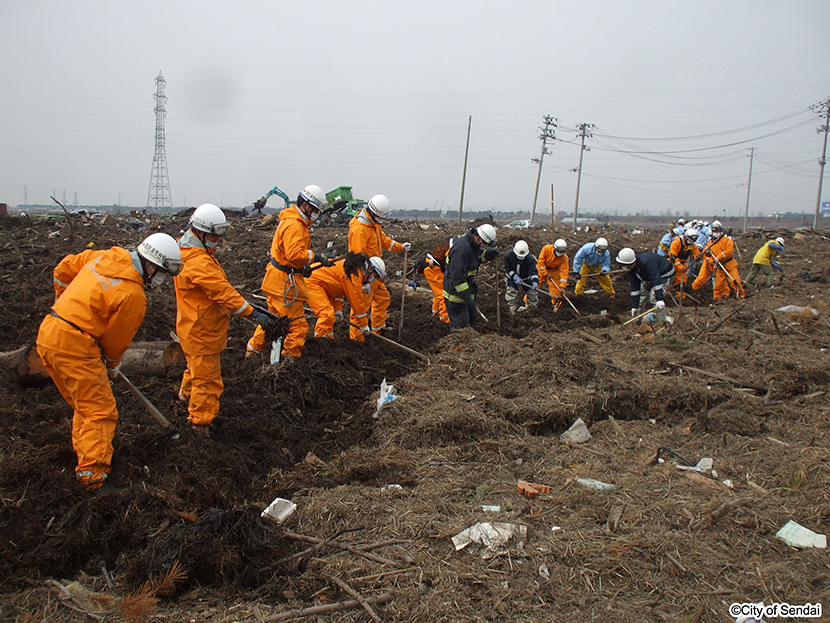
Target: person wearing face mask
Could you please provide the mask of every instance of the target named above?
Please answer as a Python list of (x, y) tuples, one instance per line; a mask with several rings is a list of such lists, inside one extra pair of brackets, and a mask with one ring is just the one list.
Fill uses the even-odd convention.
[[(411, 242), (399, 243), (384, 233), (381, 224), (391, 214), (391, 204), (385, 195), (378, 194), (372, 197), (365, 208), (352, 218), (349, 223), (348, 246), (351, 252), (364, 253), (370, 257), (382, 257), (384, 251), (402, 252), (411, 249)], [(372, 285), (371, 290), (367, 297), (367, 303), (371, 311), (371, 330), (376, 333), (380, 333), (385, 329), (389, 306), (391, 299), (388, 290), (382, 280), (376, 280)], [(350, 333), (352, 339), (362, 341), (364, 337), (361, 331), (352, 326)], [(354, 316), (350, 320), (356, 325)]]
[[(308, 332), (308, 323), (305, 318), (304, 305), (308, 295), (304, 274), (309, 274), (312, 262), (327, 267), (334, 263), (326, 254), (316, 253), (311, 250), (309, 227), (319, 218), (327, 204), (325, 194), (319, 186), (309, 185), (302, 189), (295, 203), (280, 212), (278, 225), (273, 236), (269, 262), (261, 287), (266, 296), (269, 311), (289, 320), (288, 332), (282, 344), (281, 359), (297, 358), (301, 356)], [(266, 334), (260, 325), (247, 343), (248, 356), (265, 351)]]
[(40, 326), (36, 349), (50, 376), (64, 398), (74, 411), (71, 436), (78, 463), (74, 473), (80, 485), (91, 492), (104, 484), (110, 472), (113, 452), (112, 442), (118, 417), (116, 405), (108, 377), (117, 378), (121, 367), (121, 359), (143, 321), (147, 303), (145, 290), (161, 285), (167, 275), (177, 275), (182, 266), (180, 250), (174, 239), (167, 234), (155, 233), (148, 237), (132, 252), (120, 247), (64, 258), (54, 273), (64, 288)]
[(223, 388), (220, 354), (226, 347), (230, 315), (249, 317), (265, 326), (271, 321), (267, 315), (258, 310), (231, 286), (222, 267), (215, 256), (215, 251), (228, 231), (228, 223), (222, 210), (216, 205), (207, 203), (196, 208), (189, 222), (189, 229), (178, 241), (184, 266), (175, 279), (177, 308), (176, 331), (187, 362), (179, 390), (179, 399), (188, 401), (188, 422), (196, 432), (207, 433), (210, 425), (216, 417)]
[(728, 298), (734, 289), (736, 298), (743, 299), (746, 295), (740, 278), (737, 261), (734, 257), (734, 243), (731, 237), (724, 233), (723, 225), (717, 220), (711, 223), (711, 238), (703, 249), (702, 254), (704, 258), (700, 271), (692, 286), (695, 291), (701, 289), (714, 272), (713, 300)]
[(562, 295), (565, 291), (569, 274), (569, 259), (566, 252), (567, 246), (566, 240), (559, 238), (551, 245), (544, 245), (537, 261), (537, 266), (540, 288), (547, 280), (549, 284), (548, 290), (552, 296), (551, 301), (554, 308), (554, 312), (558, 312), (562, 305)]
[(317, 318), (314, 337), (333, 338), (334, 324), (343, 318), (343, 300), (348, 300), (355, 323), (364, 335), (370, 331), (368, 324), (369, 318), (369, 308), (366, 297), (375, 281), (385, 279), (386, 275), (385, 263), (379, 256), (370, 257), (362, 253), (348, 252), (344, 259), (336, 261), (333, 266), (320, 268), (314, 271), (306, 281), (308, 292), (308, 304)]

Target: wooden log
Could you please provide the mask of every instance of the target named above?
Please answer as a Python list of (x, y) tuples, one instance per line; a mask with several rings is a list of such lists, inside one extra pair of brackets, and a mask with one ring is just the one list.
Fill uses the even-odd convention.
[[(131, 345), (122, 358), (122, 369), (126, 372), (147, 376), (163, 376), (172, 365), (185, 359), (180, 344), (173, 342), (136, 342)], [(22, 388), (48, 383), (50, 378), (36, 350), (36, 346), (32, 344), (12, 351), (0, 352), (0, 370), (5, 370)]]

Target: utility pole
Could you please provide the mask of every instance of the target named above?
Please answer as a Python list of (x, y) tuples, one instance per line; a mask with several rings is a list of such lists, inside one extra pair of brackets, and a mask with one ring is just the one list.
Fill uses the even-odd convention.
[(554, 184), (551, 183), (551, 210), (550, 227), (555, 230), (556, 220), (555, 216), (554, 189)]
[(468, 119), (468, 125), (466, 143), (464, 164), (463, 169), (461, 193), (458, 214), (458, 224), (461, 225), (462, 221), (462, 215), (466, 177), (468, 156), (471, 127), (471, 114)]
[(578, 207), (580, 190), (583, 159), (584, 152), (589, 150), (585, 145), (586, 136), (589, 139), (592, 135), (590, 131), (595, 125), (583, 123), (577, 126), (577, 128), (581, 133), (581, 142), (580, 155), (578, 167), (578, 177), (575, 202), (573, 226), (573, 231), (576, 232), (577, 228)]
[(541, 174), (544, 156), (551, 153), (547, 150), (546, 143), (548, 139), (555, 140), (555, 136), (553, 128), (557, 128), (558, 119), (554, 118), (549, 115), (543, 117), (545, 125), (539, 128), (540, 132), (539, 138), (542, 140), (541, 154), (538, 159), (534, 158), (530, 159), (538, 165), (537, 177), (534, 194), (531, 212), (531, 222), (534, 221), (538, 195)]
[(748, 180), (747, 187), (747, 193), (745, 211), (743, 225), (743, 233), (747, 233), (747, 222), (749, 206), (750, 202), (751, 180), (753, 163), (754, 159), (754, 154), (755, 148), (752, 146), (750, 156), (750, 163)]
[(822, 157), (819, 160), (820, 171), (815, 211), (813, 225), (813, 229), (817, 229), (820, 212), (823, 177), (826, 160), (828, 129), (830, 126), (830, 97), (813, 109), (821, 115), (822, 111), (825, 117), (824, 124), (816, 131), (824, 134)]
[(28, 205), (28, 197), (27, 186), (24, 185), (24, 205)]

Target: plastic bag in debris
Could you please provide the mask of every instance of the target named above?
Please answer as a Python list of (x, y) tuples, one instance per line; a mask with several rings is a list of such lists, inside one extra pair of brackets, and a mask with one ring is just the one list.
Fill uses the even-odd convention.
[(456, 551), (463, 549), (471, 543), (477, 543), (483, 545), (488, 549), (493, 549), (505, 545), (510, 538), (516, 536), (521, 540), (526, 539), (527, 526), (502, 522), (479, 522), (459, 533), (452, 538)]
[(378, 419), (382, 408), (388, 403), (393, 401), (399, 397), (397, 390), (393, 385), (387, 383), (385, 377), (380, 386), (380, 394), (377, 403), (377, 408), (373, 415), (373, 419)]
[(578, 418), (569, 429), (560, 435), (560, 439), (566, 442), (575, 444), (587, 442), (591, 439), (591, 435), (586, 425), (582, 419)]
[(810, 315), (814, 317), (819, 316), (819, 311), (816, 309), (809, 306), (786, 305), (775, 310), (786, 313)]

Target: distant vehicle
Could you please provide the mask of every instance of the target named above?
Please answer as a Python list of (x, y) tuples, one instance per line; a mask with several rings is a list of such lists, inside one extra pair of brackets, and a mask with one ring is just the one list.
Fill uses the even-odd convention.
[(533, 222), (528, 219), (521, 219), (512, 221), (506, 225), (502, 226), (506, 229), (529, 229), (533, 228)]
[(324, 210), (318, 222), (318, 226), (323, 227), (346, 227), (353, 216), (354, 216), (367, 206), (367, 202), (353, 197), (351, 186), (341, 186), (325, 194), (329, 205), (326, 210)]

